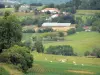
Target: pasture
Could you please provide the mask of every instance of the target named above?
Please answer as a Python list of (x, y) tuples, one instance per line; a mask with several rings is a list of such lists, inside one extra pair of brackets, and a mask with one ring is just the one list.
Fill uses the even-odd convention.
[[(71, 45), (76, 53), (81, 56), (82, 55), (83, 55), (85, 51), (93, 51), (91, 50), (95, 47), (99, 47), (100, 46), (99, 42), (100, 44), (100, 39), (99, 41), (100, 35), (99, 36), (100, 33), (94, 32), (80, 32), (75, 34), (74, 35), (66, 36), (65, 35), (65, 40), (63, 41), (52, 41), (48, 42), (48, 41), (44, 43), (44, 47), (47, 48), (52, 45), (54, 46), (59, 45)], [(22, 41), (27, 41), (25, 40), (30, 41), (32, 41), (32, 36), (37, 35), (41, 35), (39, 32), (38, 34), (36, 33), (31, 34), (33, 33), (23, 33), (23, 36)]]
[[(34, 55), (34, 59), (35, 61), (33, 67), (34, 68), (29, 69), (28, 73), (24, 75), (99, 75), (100, 73), (99, 68), (100, 70), (100, 59), (96, 58), (92, 58), (80, 57), (75, 57), (65, 56), (53, 55), (43, 54), (39, 54), (35, 52), (31, 53)], [(66, 58), (66, 61), (64, 62), (58, 60), (65, 60)], [(72, 62), (74, 61), (75, 63)]]
[[(83, 57), (67, 56), (55, 55), (43, 54), (35, 52), (31, 52), (33, 56), (34, 60), (34, 62), (33, 67), (29, 69), (27, 73), (24, 74), (20, 71), (14, 68), (17, 68), (12, 65), (6, 64), (2, 64), (1, 62), (0, 66), (4, 67), (11, 75), (100, 75), (100, 59), (98, 58), (91, 58)], [(60, 60), (65, 60), (65, 62), (64, 62)]]

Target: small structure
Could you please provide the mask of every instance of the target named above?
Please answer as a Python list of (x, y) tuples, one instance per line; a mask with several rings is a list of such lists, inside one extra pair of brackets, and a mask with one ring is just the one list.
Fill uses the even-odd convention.
[(29, 10), (30, 6), (31, 5), (23, 4), (25, 5), (21, 5), (19, 9), (19, 12), (30, 12), (30, 8)]
[(92, 29), (88, 26), (84, 26), (83, 28), (86, 32), (90, 32), (91, 30)]
[(60, 11), (56, 8), (46, 8), (40, 11), (44, 13), (49, 11), (51, 13), (60, 13)]
[(55, 31), (66, 31), (72, 28), (76, 28), (75, 27), (74, 25), (71, 25), (71, 23), (43, 23), (41, 28), (51, 28)]

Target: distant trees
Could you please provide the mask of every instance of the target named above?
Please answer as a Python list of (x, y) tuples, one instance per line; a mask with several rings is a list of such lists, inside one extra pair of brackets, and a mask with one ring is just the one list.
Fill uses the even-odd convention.
[(22, 29), (20, 25), (19, 24), (18, 20), (15, 15), (11, 15), (10, 12), (5, 12), (5, 14), (3, 18), (0, 18), (0, 51), (1, 53), (3, 49), (7, 49), (13, 45), (21, 41), (22, 35)]
[(46, 49), (47, 52), (45, 53), (49, 54), (62, 55), (66, 56), (70, 56), (74, 55), (73, 48), (71, 46), (67, 45), (59, 45), (57, 46), (51, 46)]
[(98, 20), (94, 22), (92, 26), (92, 30), (94, 31), (98, 31), (100, 34), (100, 20)]
[(92, 30), (94, 31), (98, 31), (100, 34), (100, 14), (98, 13), (96, 14), (95, 15), (95, 19), (92, 24)]
[(70, 23), (74, 24), (75, 23), (74, 16), (72, 15), (65, 15), (67, 16), (63, 15), (62, 16), (55, 18), (52, 19), (52, 22), (65, 23)]
[(5, 5), (4, 4), (0, 4), (0, 8), (5, 8)]

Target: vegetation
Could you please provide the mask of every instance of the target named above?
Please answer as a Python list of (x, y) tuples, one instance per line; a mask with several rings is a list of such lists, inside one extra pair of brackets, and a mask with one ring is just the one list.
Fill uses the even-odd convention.
[(73, 48), (71, 46), (67, 45), (61, 45), (57, 46), (51, 46), (48, 48), (46, 49), (48, 50), (46, 50), (48, 54), (52, 54), (59, 55), (71, 56), (74, 55)]
[(35, 42), (34, 45), (35, 48), (38, 53), (43, 53), (44, 51), (44, 49), (41, 38), (37, 37)]
[(10, 12), (5, 12), (5, 14), (3, 18), (0, 18), (0, 51), (1, 53), (3, 49), (6, 49), (17, 43), (21, 41), (22, 34), (22, 30), (20, 25), (18, 23), (18, 18), (17, 20), (16, 16), (12, 15), (10, 15)]
[(10, 75), (8, 71), (7, 71), (2, 67), (0, 67), (0, 75)]
[(25, 72), (30, 68), (32, 67), (33, 60), (33, 56), (31, 55), (29, 50), (25, 47), (15, 46), (12, 47), (8, 49), (8, 50), (3, 52), (3, 53), (0, 54), (0, 62), (9, 63), (11, 63), (17, 66), (17, 68), (21, 69)]
[(75, 28), (73, 28), (67, 31), (68, 36), (69, 35), (77, 33), (76, 32)]

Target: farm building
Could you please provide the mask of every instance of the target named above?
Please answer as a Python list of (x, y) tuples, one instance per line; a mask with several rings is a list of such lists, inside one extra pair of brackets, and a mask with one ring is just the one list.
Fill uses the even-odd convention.
[(30, 5), (24, 4), (25, 5), (21, 5), (19, 9), (19, 12), (30, 12)]
[(42, 26), (42, 28), (51, 28), (55, 31), (66, 31), (72, 28), (75, 28), (75, 25), (71, 25), (71, 23), (43, 23)]
[(51, 13), (60, 13), (60, 11), (56, 8), (46, 8), (40, 11), (42, 12), (45, 13), (43, 12), (48, 12), (49, 11)]

